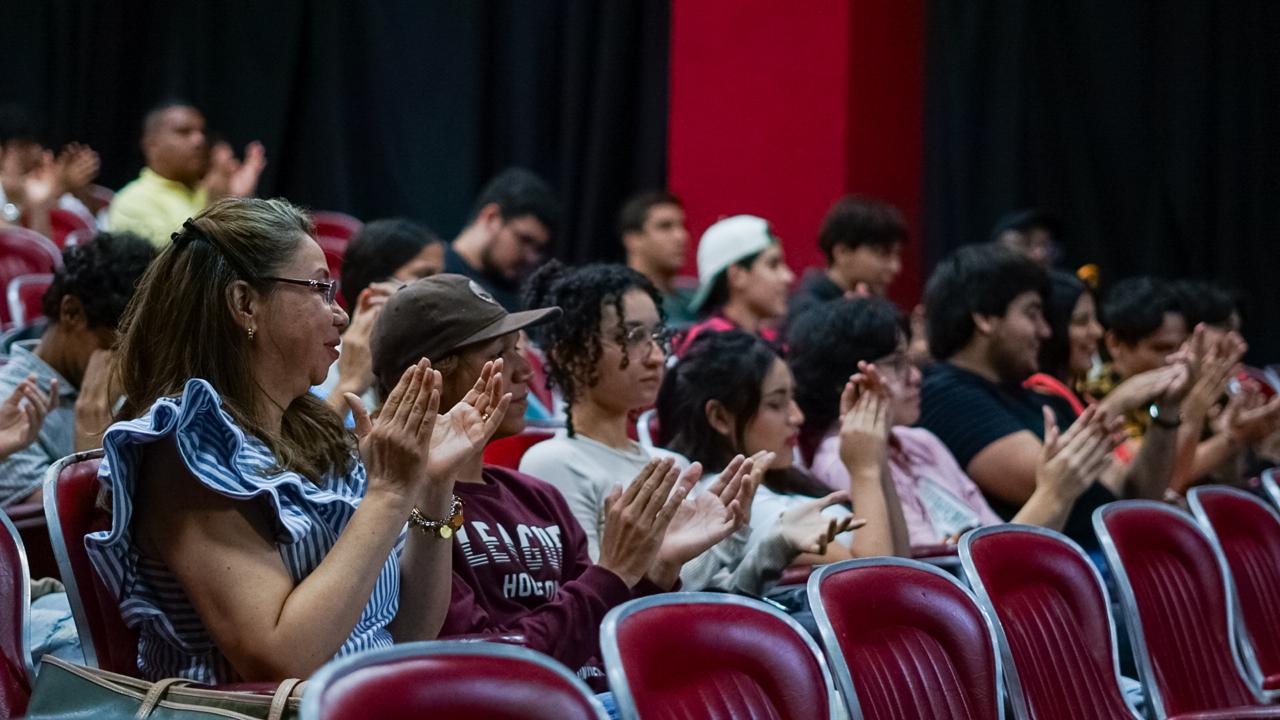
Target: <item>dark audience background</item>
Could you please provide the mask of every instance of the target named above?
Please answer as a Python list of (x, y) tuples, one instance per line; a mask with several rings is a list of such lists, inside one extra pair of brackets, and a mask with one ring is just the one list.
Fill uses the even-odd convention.
[(1280, 42), (1280, 3), (1261, 1), (1180, 0), (1162, 3), (1097, 1), (1056, 3), (1004, 0), (935, 1), (928, 5), (925, 165), (926, 259), (930, 264), (952, 247), (986, 237), (998, 215), (1011, 208), (1039, 205), (1055, 210), (1067, 221), (1065, 264), (1099, 263), (1105, 282), (1140, 273), (1216, 278), (1231, 284), (1244, 296), (1245, 330), (1254, 360), (1275, 362), (1280, 356), (1280, 307), (1276, 290), (1280, 267)]
[[(0, 87), (0, 102), (23, 101), (48, 131), (47, 143), (86, 140), (103, 155), (102, 184), (119, 189), (142, 166), (136, 138), (144, 109), (167, 97), (184, 97), (205, 109), (211, 126), (239, 148), (254, 138), (265, 142), (270, 160), (259, 193), (284, 196), (313, 208), (344, 210), (366, 219), (399, 214), (423, 221), (445, 238), (458, 231), (483, 181), (509, 163), (530, 166), (554, 183), (568, 210), (556, 255), (569, 260), (620, 257), (612, 222), (621, 199), (636, 189), (660, 186), (665, 180), (669, 9), (665, 0), (560, 0), (532, 3), (473, 0), (353, 3), (320, 0), (264, 3), (204, 0), (96, 3), (50, 0), (10, 3), (0, 35), (11, 64)], [(1280, 318), (1273, 288), (1280, 264), (1280, 43), (1280, 4), (1264, 0), (1044, 3), (1021, 0), (931, 1), (928, 6), (924, 189), (926, 268), (950, 248), (986, 238), (997, 215), (1011, 208), (1038, 205), (1057, 211), (1066, 221), (1064, 264), (1099, 263), (1107, 284), (1129, 274), (1199, 275), (1224, 280), (1243, 295), (1252, 359), (1280, 358)]]
[(254, 138), (265, 143), (269, 161), (258, 194), (285, 197), (315, 209), (342, 210), (367, 220), (397, 214), (418, 219), (448, 239), (459, 230), (481, 185), (501, 168), (514, 163), (532, 168), (553, 183), (567, 210), (555, 254), (572, 261), (621, 254), (614, 237), (614, 214), (629, 192), (661, 186), (665, 178), (669, 19), (667, 2), (638, 0), (563, 0), (540, 2), (461, 0), (374, 3), (294, 0), (290, 2), (26, 0), (7, 4), (0, 37), (8, 62), (0, 88), (0, 102), (24, 102), (48, 133), (48, 145), (81, 139), (100, 151), (103, 166), (99, 182), (116, 190), (134, 177), (143, 163), (137, 139), (144, 110), (166, 97), (181, 97), (204, 109), (210, 127), (241, 149)]

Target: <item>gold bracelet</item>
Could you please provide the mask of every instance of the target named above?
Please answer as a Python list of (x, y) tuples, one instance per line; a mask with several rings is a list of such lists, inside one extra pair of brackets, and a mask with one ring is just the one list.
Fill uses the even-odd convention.
[(431, 520), (423, 515), (417, 506), (412, 509), (409, 518), (409, 524), (416, 527), (425, 535), (438, 537), (442, 539), (449, 539), (462, 527), (464, 520), (462, 501), (455, 493), (452, 498), (452, 503), (449, 517), (442, 521)]

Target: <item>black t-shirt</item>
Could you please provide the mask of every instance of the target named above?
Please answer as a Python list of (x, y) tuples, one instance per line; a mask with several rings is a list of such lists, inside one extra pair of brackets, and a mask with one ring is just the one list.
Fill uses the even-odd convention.
[(522, 310), (522, 304), (520, 296), (520, 283), (504, 277), (484, 272), (473, 267), (449, 245), (445, 246), (445, 257), (444, 272), (463, 275), (468, 277), (480, 284), (493, 298), (509, 312), (516, 312)]
[[(921, 415), (917, 424), (938, 436), (965, 470), (975, 456), (994, 442), (1019, 431), (1030, 430), (1043, 442), (1044, 431), (1042, 407), (1048, 404), (1055, 412), (1059, 428), (1064, 431), (1075, 421), (1075, 413), (1064, 399), (1035, 392), (1018, 385), (1001, 385), (945, 362), (939, 362), (926, 371), (921, 391)], [(1098, 542), (1092, 527), (1092, 513), (1097, 507), (1117, 499), (1109, 489), (1095, 481), (1079, 498), (1069, 515), (1063, 532), (1088, 550), (1098, 549)], [(992, 496), (982, 488), (993, 510), (1004, 519), (1010, 520), (1021, 507)]]

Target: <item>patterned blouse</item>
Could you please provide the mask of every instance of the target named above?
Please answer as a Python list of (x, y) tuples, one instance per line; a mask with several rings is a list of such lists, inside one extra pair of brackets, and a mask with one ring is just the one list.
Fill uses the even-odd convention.
[[(261, 440), (244, 432), (221, 407), (219, 395), (205, 380), (191, 379), (180, 397), (159, 399), (143, 417), (110, 426), (103, 439), (105, 457), (99, 469), (99, 481), (111, 493), (112, 529), (86, 535), (86, 548), (97, 573), (118, 600), (125, 623), (139, 632), (138, 668), (143, 678), (181, 677), (212, 684), (238, 681), (238, 676), (217, 647), (175, 575), (161, 561), (143, 555), (133, 543), (131, 526), (142, 446), (174, 433), (180, 455), (191, 472), (206, 488), (232, 499), (266, 501), (275, 520), (275, 540), (283, 563), (296, 583), (309, 576), (333, 546), (366, 493), (367, 479), (363, 465), (357, 461), (345, 476), (331, 476), (320, 486), (295, 473), (274, 471), (275, 457)], [(369, 602), (337, 656), (393, 644), (387, 626), (397, 612), (400, 582), (396, 552), (385, 561)]]

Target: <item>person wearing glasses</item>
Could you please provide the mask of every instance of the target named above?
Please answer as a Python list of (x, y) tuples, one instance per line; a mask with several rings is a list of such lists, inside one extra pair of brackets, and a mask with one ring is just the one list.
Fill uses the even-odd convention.
[(211, 684), (307, 677), (331, 658), (405, 641), (434, 639), (444, 623), (450, 600), (451, 542), (439, 529), (461, 518), (453, 486), (459, 466), (478, 456), (510, 400), (482, 387), (439, 415), (442, 379), (424, 358), (406, 365), (374, 421), (354, 393), (346, 396), (356, 418), (354, 434), (309, 388), (324, 379), (348, 316), (336, 303), (336, 287), (307, 215), (283, 200), (223, 199), (185, 222), (142, 279), (122, 321), (117, 368), (126, 398), (117, 422), (104, 433), (99, 481), (109, 493), (112, 526), (85, 537), (93, 567), (119, 604), (124, 622), (138, 633), (137, 669), (144, 678), (180, 677)]
[(686, 458), (659, 448), (644, 447), (628, 436), (636, 413), (653, 406), (663, 379), (671, 334), (665, 326), (658, 291), (643, 274), (621, 265), (595, 264), (571, 268), (553, 260), (530, 277), (525, 293), (528, 307), (560, 306), (564, 312), (557, 320), (529, 330), (544, 351), (549, 383), (563, 394), (567, 426), (552, 439), (536, 444), (521, 458), (520, 471), (544, 480), (558, 488), (587, 535), (589, 557), (598, 558), (605, 498), (618, 485), (635, 476), (652, 458), (670, 458), (681, 469), (690, 467)]

